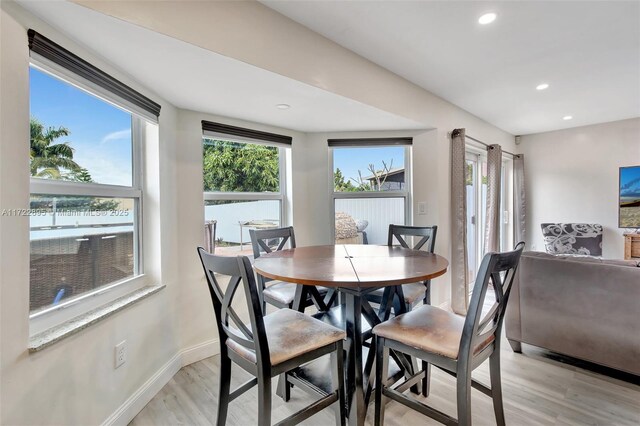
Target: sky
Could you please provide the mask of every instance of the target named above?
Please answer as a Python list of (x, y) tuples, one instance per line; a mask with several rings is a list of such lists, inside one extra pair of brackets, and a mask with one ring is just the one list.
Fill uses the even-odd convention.
[(58, 139), (55, 143), (68, 142), (74, 150), (74, 161), (88, 170), (94, 181), (98, 183), (131, 186), (132, 182), (131, 121), (131, 114), (120, 109), (50, 75), (32, 67), (30, 71), (30, 100), (31, 116), (39, 119), (47, 127), (65, 127), (71, 131), (69, 136)]
[(633, 200), (640, 199), (640, 166), (635, 167), (631, 167), (621, 168), (620, 175), (620, 195), (623, 200)]
[(369, 164), (373, 164), (377, 170), (383, 170), (383, 161), (389, 166), (394, 169), (404, 167), (404, 158), (405, 146), (393, 146), (391, 147), (361, 148), (336, 148), (333, 150), (334, 160), (334, 170), (338, 168), (341, 170), (346, 181), (352, 178), (358, 181), (358, 170), (361, 170), (363, 178), (372, 175), (368, 169)]

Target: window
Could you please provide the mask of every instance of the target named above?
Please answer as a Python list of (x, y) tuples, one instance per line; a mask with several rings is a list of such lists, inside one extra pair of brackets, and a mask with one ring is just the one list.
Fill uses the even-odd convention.
[(30, 309), (34, 313), (141, 273), (138, 235), (141, 191), (136, 162), (139, 157), (136, 133), (140, 128), (136, 117), (32, 65), (30, 72), (31, 135), (30, 140), (31, 201), (30, 234), (31, 247), (30, 270)]
[(281, 227), (285, 222), (283, 215), (285, 199), (285, 160), (287, 147), (291, 142), (291, 138), (278, 135), (209, 122), (203, 122), (203, 182), (206, 223), (216, 223), (209, 235), (209, 249), (220, 255), (236, 255), (241, 252), (248, 255), (252, 253), (249, 233), (249, 229), (265, 229)]
[(329, 140), (331, 156), (332, 201), (335, 217), (334, 233), (336, 243), (387, 244), (389, 224), (410, 224), (410, 150), (411, 138), (384, 138), (386, 139)]
[[(129, 287), (120, 285), (143, 273), (141, 238), (142, 231), (141, 216), (143, 194), (141, 144), (148, 123), (142, 117), (157, 123), (160, 106), (82, 59), (34, 31), (28, 31), (31, 62), (29, 70), (30, 92), (30, 234), (30, 309), (32, 318), (38, 318), (39, 325), (44, 314), (91, 296), (110, 294), (106, 301), (116, 297)], [(86, 307), (90, 309), (98, 302), (104, 303), (102, 295)], [(115, 287), (119, 287), (119, 292), (110, 292)]]

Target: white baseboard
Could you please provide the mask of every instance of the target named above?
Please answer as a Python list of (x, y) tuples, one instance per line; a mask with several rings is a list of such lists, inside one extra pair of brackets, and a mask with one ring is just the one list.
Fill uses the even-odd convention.
[(181, 366), (183, 367), (193, 363), (215, 355), (219, 354), (219, 343), (217, 339), (213, 339), (202, 343), (183, 350), (180, 354), (181, 356)]
[(201, 360), (219, 353), (219, 346), (217, 338), (216, 340), (211, 340), (183, 350), (177, 353), (154, 374), (132, 395), (113, 413), (103, 422), (102, 426), (114, 426), (127, 425), (151, 400), (171, 379), (182, 367)]

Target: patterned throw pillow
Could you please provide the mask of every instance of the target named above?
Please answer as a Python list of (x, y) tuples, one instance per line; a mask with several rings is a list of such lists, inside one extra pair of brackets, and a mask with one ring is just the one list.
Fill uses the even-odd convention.
[(602, 237), (603, 229), (601, 225), (597, 224), (573, 223), (543, 223), (541, 225), (546, 251), (551, 254), (573, 254), (593, 256), (602, 256)]

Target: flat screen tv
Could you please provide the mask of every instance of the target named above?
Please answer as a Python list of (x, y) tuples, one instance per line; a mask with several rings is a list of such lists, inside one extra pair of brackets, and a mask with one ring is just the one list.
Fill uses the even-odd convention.
[(634, 166), (632, 167), (621, 167), (619, 174), (619, 228), (640, 228), (640, 166)]

